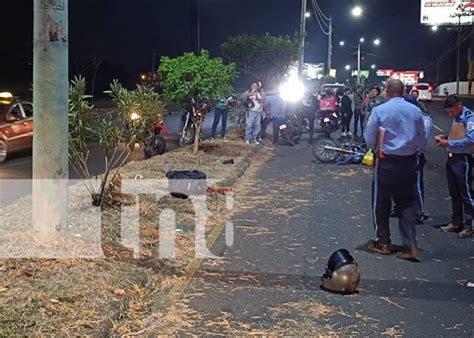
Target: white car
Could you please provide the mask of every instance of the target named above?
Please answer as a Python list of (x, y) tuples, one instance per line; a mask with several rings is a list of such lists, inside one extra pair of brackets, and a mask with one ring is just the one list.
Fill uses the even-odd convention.
[(433, 88), (430, 84), (426, 83), (417, 83), (412, 87), (411, 91), (416, 90), (414, 89), (418, 90), (419, 94), (419, 100), (427, 101), (431, 101), (432, 99), (432, 92)]

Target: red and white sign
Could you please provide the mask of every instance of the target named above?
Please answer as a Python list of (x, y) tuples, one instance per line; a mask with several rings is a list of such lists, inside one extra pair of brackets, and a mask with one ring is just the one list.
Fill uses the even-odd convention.
[(447, 25), (458, 25), (459, 18), (456, 14), (462, 13), (461, 20), (461, 25), (471, 25), (473, 21), (472, 13), (474, 12), (474, 1), (458, 0), (421, 0), (421, 16), (420, 21), (422, 24), (434, 26)]
[(419, 72), (417, 71), (396, 71), (391, 77), (391, 78), (400, 80), (406, 85), (412, 85), (417, 83), (419, 79)]
[(381, 69), (377, 70), (377, 76), (382, 77), (391, 77), (393, 75), (394, 71), (393, 69)]

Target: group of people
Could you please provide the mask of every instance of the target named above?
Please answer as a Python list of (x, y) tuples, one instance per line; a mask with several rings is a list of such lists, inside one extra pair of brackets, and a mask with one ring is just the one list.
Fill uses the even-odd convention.
[[(407, 96), (404, 92), (404, 84), (398, 80), (391, 80), (387, 82), (386, 95), (386, 102), (373, 108), (369, 117), (364, 134), (367, 145), (376, 151), (376, 155), (372, 193), (372, 205), (375, 233), (375, 240), (369, 248), (374, 252), (382, 254), (392, 254), (389, 221), (392, 211), (392, 200), (395, 204), (404, 250), (398, 254), (399, 258), (414, 261), (418, 261), (418, 248), (416, 238), (416, 225), (424, 208), (423, 195), (423, 168), (425, 161), (424, 151), (434, 122), (426, 112), (426, 108), (418, 99), (416, 90)], [(453, 121), (453, 126), (449, 136), (439, 134), (435, 139), (439, 147), (447, 148), (448, 156), (446, 168), (449, 191), (452, 202), (452, 218), (450, 223), (440, 230), (447, 232), (457, 232), (460, 239), (472, 238), (472, 219), (474, 215), (474, 204), (472, 186), (472, 160), (471, 151), (474, 147), (474, 113), (464, 106), (458, 97), (452, 95), (447, 98), (444, 107)]]

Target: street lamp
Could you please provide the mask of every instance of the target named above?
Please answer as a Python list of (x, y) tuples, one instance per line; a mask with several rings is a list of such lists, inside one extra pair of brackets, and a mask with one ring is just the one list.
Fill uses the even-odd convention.
[(351, 68), (351, 66), (350, 65), (346, 65), (345, 68), (348, 72)]
[[(358, 45), (357, 55), (358, 57), (358, 65), (357, 80), (358, 84), (360, 84), (360, 80), (361, 74), (360, 76), (361, 70), (361, 44), (364, 43), (365, 39), (364, 38), (360, 38)], [(379, 46), (381, 42), (382, 41), (378, 38), (373, 41), (375, 46)]]
[(365, 42), (365, 38), (361, 37), (359, 41), (361, 42), (359, 43), (364, 43)]
[(340, 41), (339, 44), (340, 46), (344, 46), (345, 44), (345, 42), (344, 41)]
[(376, 65), (374, 64), (372, 64), (371, 67), (374, 71), (376, 69)]
[(360, 17), (363, 13), (363, 11), (361, 7), (359, 6), (355, 6), (357, 7), (354, 7), (352, 11), (352, 15), (356, 17)]
[(311, 17), (311, 13), (310, 12), (306, 12), (305, 15), (306, 18), (310, 18)]
[(380, 45), (380, 41), (381, 43), (380, 38), (379, 40), (378, 38), (374, 40), (374, 44), (377, 46)]

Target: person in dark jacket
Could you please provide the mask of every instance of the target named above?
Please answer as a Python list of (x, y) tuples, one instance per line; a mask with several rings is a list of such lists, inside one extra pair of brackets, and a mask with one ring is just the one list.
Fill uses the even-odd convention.
[(347, 88), (344, 92), (344, 95), (341, 100), (341, 111), (343, 119), (342, 130), (342, 137), (348, 136), (352, 136), (352, 133), (350, 131), (350, 125), (352, 118), (353, 114), (352, 107), (352, 101), (349, 95), (351, 94), (351, 90)]

